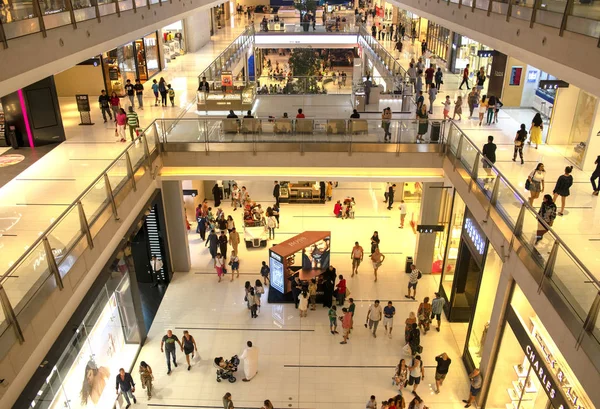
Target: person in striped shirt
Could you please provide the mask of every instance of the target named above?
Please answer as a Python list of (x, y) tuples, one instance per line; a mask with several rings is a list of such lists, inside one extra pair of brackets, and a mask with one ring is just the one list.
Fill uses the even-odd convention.
[(129, 128), (129, 132), (132, 142), (134, 139), (134, 133), (135, 129), (139, 127), (139, 120), (138, 115), (134, 110), (132, 106), (129, 106), (127, 114), (127, 124)]

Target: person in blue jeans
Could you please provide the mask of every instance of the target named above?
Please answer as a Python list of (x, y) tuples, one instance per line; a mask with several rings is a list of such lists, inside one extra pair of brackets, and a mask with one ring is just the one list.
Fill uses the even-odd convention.
[(161, 352), (165, 353), (168, 370), (167, 374), (170, 375), (171, 371), (171, 367), (170, 358), (172, 355), (172, 361), (175, 367), (177, 367), (176, 356), (176, 348), (175, 343), (179, 344), (181, 350), (183, 351), (183, 348), (182, 344), (176, 335), (173, 334), (171, 330), (168, 330), (166, 335), (162, 337), (161, 344)]
[(138, 403), (133, 393), (135, 390), (135, 384), (130, 374), (125, 372), (124, 368), (120, 368), (119, 373), (116, 377), (116, 390), (117, 396), (119, 393), (119, 389), (124, 398), (127, 403), (126, 408), (129, 408), (131, 404), (130, 399), (133, 399), (134, 403)]

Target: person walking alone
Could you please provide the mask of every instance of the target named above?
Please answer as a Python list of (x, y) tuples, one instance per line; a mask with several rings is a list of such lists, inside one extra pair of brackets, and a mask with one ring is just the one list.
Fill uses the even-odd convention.
[(371, 253), (372, 255), (375, 251), (375, 249), (379, 247), (380, 239), (377, 231), (374, 231), (373, 235), (371, 238)]
[(143, 389), (147, 389), (146, 390), (149, 401), (152, 397), (152, 392), (153, 386), (152, 382), (154, 378), (152, 371), (152, 369), (145, 361), (141, 361), (139, 369), (141, 383)]
[(187, 370), (189, 371), (191, 369), (190, 354), (193, 360), (195, 351), (197, 354), (197, 348), (195, 340), (193, 336), (186, 330), (184, 330), (182, 340), (183, 347), (183, 351), (185, 355), (188, 366)]
[(101, 90), (101, 94), (98, 100), (100, 109), (101, 109), (102, 114), (104, 122), (105, 123), (107, 122), (106, 115), (107, 113), (112, 122), (113, 118), (111, 111), (110, 104), (110, 99), (105, 90)]
[(274, 183), (273, 193), (273, 197), (275, 198), (276, 205), (279, 206), (280, 190), (280, 185), (277, 180)]
[(388, 202), (388, 206), (387, 209), (390, 210), (391, 210), (393, 202), (394, 202), (394, 196), (395, 192), (396, 184), (392, 184), (388, 189), (388, 194), (387, 198)]
[[(394, 306), (393, 305), (392, 301), (388, 301), (387, 305), (383, 310), (383, 316), (384, 314), (383, 322), (386, 333), (390, 339), (392, 338), (393, 320), (396, 311)], [(389, 326), (389, 331), (388, 329)]]
[(162, 338), (160, 347), (161, 351), (165, 353), (167, 364), (168, 370), (167, 375), (171, 375), (171, 366), (170, 357), (175, 367), (177, 367), (176, 356), (176, 350), (175, 343), (179, 344), (179, 346), (183, 352), (183, 346), (177, 336), (173, 334), (171, 330), (168, 330), (166, 335)]
[(433, 106), (434, 102), (436, 99), (438, 91), (435, 84), (431, 82), (430, 87), (428, 92), (429, 96), (429, 100), (430, 104), (429, 114), (433, 114)]
[[(544, 195), (542, 204), (538, 213), (539, 217), (550, 227), (552, 226), (554, 221), (556, 217), (556, 206), (549, 194)], [(548, 230), (545, 225), (538, 221), (538, 227), (537, 227), (535, 244), (537, 245), (542, 239), (544, 235)]]
[(435, 318), (437, 322), (436, 330), (440, 333), (441, 321), (441, 315), (443, 311), (443, 308), (445, 304), (445, 299), (441, 297), (440, 293), (436, 291), (435, 297), (432, 301), (431, 306), (432, 319)]
[[(543, 163), (539, 163), (536, 167), (530, 174), (528, 177), (529, 186), (528, 190), (530, 191), (529, 205), (533, 206), (534, 200), (538, 198), (541, 192), (544, 192), (545, 187), (544, 183), (545, 175), (545, 169)], [(526, 186), (527, 189), (527, 183)]]
[(370, 257), (374, 271), (374, 278), (375, 276), (374, 282), (377, 282), (377, 276), (378, 268), (381, 266), (385, 259), (385, 255), (383, 255), (380, 251), (378, 247), (377, 247), (374, 252)]
[[(137, 133), (136, 131), (139, 126), (139, 119), (137, 114), (134, 110), (133, 106), (128, 107), (128, 112), (126, 115), (127, 119), (127, 123), (129, 130), (131, 141), (134, 141), (135, 137), (136, 135), (137, 137)], [(136, 134), (134, 137), (134, 133)]]
[(358, 274), (358, 268), (363, 260), (364, 256), (364, 252), (362, 247), (360, 246), (358, 241), (356, 241), (351, 253), (352, 265), (352, 273), (351, 277), (354, 277), (355, 274)]
[(538, 149), (538, 145), (542, 143), (543, 120), (540, 113), (536, 113), (532, 121), (530, 129), (530, 139), (528, 143), (530, 146), (533, 142), (535, 145), (535, 149)]
[(523, 154), (523, 146), (527, 138), (527, 132), (525, 124), (521, 124), (519, 131), (517, 131), (514, 141), (514, 151), (512, 161), (515, 162), (518, 153), (521, 161), (521, 165), (525, 164), (524, 163)]
[(469, 64), (467, 64), (463, 71), (463, 78), (461, 83), (459, 87), (459, 90), (463, 90), (462, 89), (463, 84), (466, 84), (467, 89), (470, 89), (468, 79), (469, 81)]
[(338, 318), (342, 321), (343, 337), (343, 341), (339, 343), (341, 344), (347, 344), (347, 341), (349, 338), (350, 331), (352, 327), (352, 314), (346, 307), (342, 308), (343, 316)]
[(142, 110), (143, 110), (143, 92), (144, 88), (139, 79), (136, 79), (135, 82), (134, 88), (137, 100), (138, 100), (138, 108)]
[(277, 226), (277, 221), (274, 215), (272, 214), (268, 216), (267, 220), (267, 224), (269, 236), (269, 240), (274, 240), (275, 238), (275, 229)]
[(401, 203), (399, 207), (400, 213), (400, 224), (399, 228), (403, 229), (404, 227), (405, 220), (407, 213), (407, 207), (404, 200), (400, 200), (400, 204)]
[[(413, 263), (411, 266), (411, 272), (409, 277), (408, 290), (408, 294), (404, 296), (406, 297), (404, 298), (410, 298), (414, 300), (416, 296), (416, 292), (418, 281), (421, 278), (422, 274), (420, 270), (419, 271)], [(414, 290), (414, 293), (411, 297), (411, 288), (415, 289)]]
[(231, 393), (227, 392), (223, 397), (222, 399), (223, 403), (223, 409), (234, 409), (234, 405), (232, 401), (232, 397)]
[(558, 213), (559, 216), (563, 216), (566, 201), (566, 197), (570, 195), (570, 188), (573, 183), (573, 178), (571, 174), (573, 167), (568, 165), (565, 169), (565, 173), (559, 177), (556, 183), (555, 187), (553, 191), (553, 201), (556, 202), (557, 197), (560, 196), (561, 198), (561, 205), (560, 210)]
[(451, 360), (445, 352), (435, 358), (437, 364), (436, 367), (435, 378), (436, 386), (435, 393), (438, 394), (440, 393), (440, 387), (442, 386), (445, 379), (448, 373), (450, 364), (451, 364)]
[(376, 338), (376, 331), (383, 314), (381, 305), (379, 300), (375, 300), (374, 304), (370, 306), (367, 313), (365, 326), (372, 332), (372, 336)]
[(118, 396), (120, 392), (127, 403), (126, 408), (129, 408), (131, 405), (130, 399), (133, 399), (134, 404), (138, 402), (133, 394), (135, 391), (135, 384), (130, 374), (125, 372), (124, 368), (120, 368), (119, 373), (116, 377), (116, 392)]

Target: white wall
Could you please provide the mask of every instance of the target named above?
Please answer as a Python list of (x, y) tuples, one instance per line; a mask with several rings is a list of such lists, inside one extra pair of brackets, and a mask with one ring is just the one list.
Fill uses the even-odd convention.
[(204, 9), (192, 15), (191, 15), (184, 19), (185, 35), (187, 38), (186, 43), (188, 48), (187, 52), (194, 52), (200, 49), (210, 41), (210, 9)]

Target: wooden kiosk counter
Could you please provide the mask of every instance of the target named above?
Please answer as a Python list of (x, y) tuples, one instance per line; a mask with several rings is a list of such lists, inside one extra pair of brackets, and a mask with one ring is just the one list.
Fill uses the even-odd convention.
[[(330, 261), (330, 231), (306, 231), (274, 246), (269, 249), (269, 259), (271, 288), (276, 290), (283, 296), (291, 291), (291, 282), (297, 274), (302, 281), (307, 281), (320, 275), (329, 267)], [(269, 296), (269, 300), (273, 299)]]

